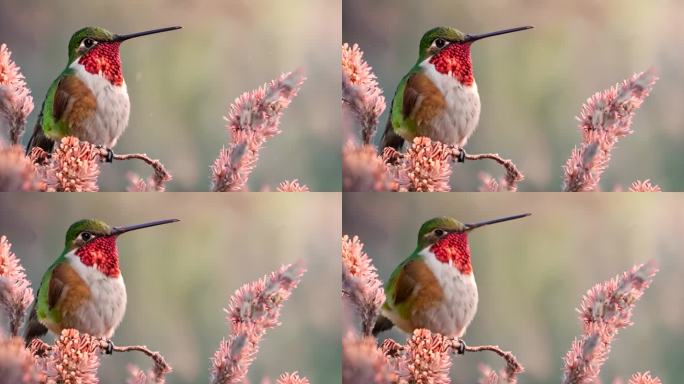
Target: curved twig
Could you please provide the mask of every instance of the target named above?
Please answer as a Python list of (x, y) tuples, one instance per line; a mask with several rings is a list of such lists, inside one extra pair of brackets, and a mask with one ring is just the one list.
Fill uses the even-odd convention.
[[(156, 351), (152, 351), (145, 346), (140, 345), (128, 346), (117, 346), (112, 343), (112, 351), (117, 352), (122, 352), (137, 351), (143, 353), (152, 359), (154, 363), (153, 371), (156, 378), (163, 378), (168, 373), (172, 371), (171, 367), (160, 353)], [(106, 339), (101, 342), (100, 347), (102, 350), (106, 350), (110, 344)]]
[(524, 180), (524, 175), (520, 172), (515, 164), (509, 159), (503, 159), (499, 154), (493, 153), (487, 153), (483, 154), (474, 154), (476, 155), (466, 154), (465, 159), (469, 160), (473, 160), (490, 159), (495, 161), (501, 165), (506, 169), (506, 175), (504, 179), (506, 182), (506, 186), (508, 190), (513, 191), (517, 189), (517, 183)]
[(514, 378), (520, 373), (524, 372), (524, 367), (519, 363), (517, 359), (512, 352), (508, 351), (503, 351), (499, 346), (493, 345), (484, 345), (480, 346), (466, 346), (464, 351), (470, 352), (491, 351), (495, 353), (501, 357), (505, 360), (507, 365), (506, 372), (509, 378)]
[[(151, 166), (154, 172), (152, 179), (157, 190), (164, 190), (164, 184), (172, 179), (172, 175), (168, 172), (162, 163), (156, 159), (152, 159), (142, 152), (137, 154), (115, 154), (112, 159), (123, 161), (133, 159), (141, 160)], [(108, 154), (106, 149), (101, 149), (100, 154), (100, 158), (104, 161), (107, 157)]]

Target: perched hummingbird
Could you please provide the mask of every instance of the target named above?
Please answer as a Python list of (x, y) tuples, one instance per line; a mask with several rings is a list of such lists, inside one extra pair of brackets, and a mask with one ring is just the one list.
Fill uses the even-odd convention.
[[(532, 28), (531, 26), (526, 26), (478, 35), (467, 35), (451, 27), (437, 27), (426, 32), (420, 41), (418, 61), (401, 81), (396, 89), (385, 131), (382, 138), (381, 148), (392, 147), (398, 150), (403, 146), (405, 140), (409, 141), (418, 136), (425, 136), (443, 143), (463, 148), (478, 125), (481, 107), (477, 85), (474, 79), (471, 58), (471, 44), (477, 40)], [(464, 160), (465, 152), (461, 151), (460, 162)]]
[(120, 46), (122, 42), (137, 37), (174, 30), (181, 28), (177, 26), (126, 35), (117, 35), (98, 27), (87, 27), (78, 31), (71, 37), (68, 48), (68, 62), (66, 67), (49, 88), (33, 133), (27, 145), (27, 155), (35, 145), (48, 152), (52, 151), (54, 142), (65, 136), (71, 136), (108, 149), (110, 162), (113, 155), (111, 150), (127, 126), (129, 121), (130, 103), (126, 84), (123, 75), (120, 54)]
[(526, 217), (531, 214), (521, 214), (513, 216), (472, 224), (464, 224), (450, 217), (440, 217), (429, 220), (422, 225), (418, 235), (417, 246), (413, 253), (394, 270), (385, 287), (386, 300), (373, 330), (374, 335), (389, 329), (394, 325), (409, 333), (418, 328), (423, 328), (448, 336), (462, 337), (476, 314), (478, 301), (478, 292), (471, 263), (471, 255), (468, 240), (468, 233), (473, 229), (492, 224)]
[(57, 335), (64, 329), (73, 328), (96, 337), (110, 338), (123, 318), (127, 300), (126, 290), (119, 266), (119, 257), (116, 241), (120, 235), (134, 230), (176, 222), (177, 218), (124, 227), (112, 227), (99, 220), (89, 219), (78, 221), (71, 225), (66, 234), (64, 250), (43, 276), (32, 307), (25, 333), (25, 339), (27, 344), (32, 340), (43, 335), (49, 330)]

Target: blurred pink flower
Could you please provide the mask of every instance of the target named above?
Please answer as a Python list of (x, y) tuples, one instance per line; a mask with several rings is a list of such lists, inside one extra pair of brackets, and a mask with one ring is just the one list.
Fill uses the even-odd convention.
[(27, 119), (34, 107), (32, 97), (18, 66), (11, 59), (11, 53), (5, 44), (0, 44), (0, 130), (7, 130), (10, 134), (10, 144), (18, 144), (20, 138), (24, 131)]
[(228, 306), (225, 310), (227, 314), (226, 320), (233, 327), (228, 340), (223, 339), (212, 359), (212, 377), (211, 382), (217, 384), (240, 383), (244, 381), (249, 368), (258, 351), (258, 345), (268, 329), (278, 326), (281, 308), (301, 280), (305, 269), (300, 263), (283, 266), (277, 271), (265, 276), (257, 281), (243, 285), (231, 296)]
[(44, 189), (44, 183), (41, 182), (36, 168), (30, 159), (25, 156), (23, 148), (17, 145), (3, 146), (0, 143), (0, 191), (4, 192), (19, 191), (32, 191)]
[(661, 188), (657, 185), (653, 185), (648, 178), (647, 180), (643, 181), (638, 180), (632, 183), (632, 184), (629, 188), (630, 193), (631, 192), (662, 192)]
[(80, 141), (75, 137), (63, 137), (53, 153), (50, 163), (46, 167), (45, 171), (48, 191), (83, 192), (94, 192), (99, 190), (97, 183), (99, 172), (100, 151), (94, 146), (84, 141)]
[(285, 373), (280, 376), (276, 382), (276, 384), (308, 384), (310, 383), (308, 379), (306, 378), (300, 378), (297, 372), (293, 372), (295, 373)]
[(259, 158), (259, 152), (266, 141), (281, 132), (279, 128), (280, 119), (283, 113), (297, 93), (305, 79), (301, 71), (296, 71), (285, 74), (253, 91), (244, 93), (234, 101), (226, 118), (228, 130), (232, 138), (232, 142), (226, 147), (222, 148), (212, 167), (212, 191), (219, 192), (245, 191), (247, 181)]
[(31, 384), (44, 383), (45, 381), (41, 374), (36, 368), (36, 362), (31, 351), (25, 348), (24, 341), (21, 337), (16, 337), (6, 338), (0, 334), (0, 382), (10, 384)]
[(659, 378), (655, 377), (651, 377), (650, 372), (646, 371), (648, 372), (642, 373), (637, 373), (632, 376), (629, 381), (628, 384), (662, 384), (661, 380)]
[(310, 191), (307, 185), (300, 185), (297, 179), (294, 180), (290, 181), (284, 181), (280, 183), (276, 190), (279, 192), (308, 192)]
[(429, 192), (446, 192), (450, 191), (449, 179), (451, 174), (451, 150), (446, 146), (440, 142), (432, 140), (426, 137), (416, 137), (407, 151), (401, 164), (398, 169), (398, 173), (399, 191), (406, 191)]
[(633, 308), (638, 300), (652, 281), (657, 271), (654, 261), (634, 267), (628, 271), (612, 279), (594, 286), (585, 294), (578, 309), (583, 326), (583, 335), (579, 338), (574, 340), (571, 348), (564, 358), (564, 384), (587, 384), (596, 382), (602, 366), (607, 359), (610, 352), (612, 342), (618, 331), (632, 324), (631, 319)]
[(478, 384), (517, 384), (517, 377), (512, 377), (505, 371), (507, 370), (502, 370), (499, 372), (494, 371), (492, 368), (485, 364), (480, 364), (478, 368), (479, 368), (480, 372), (480, 379), (478, 380)]
[(128, 367), (129, 375), (126, 384), (164, 384), (165, 380), (164, 375), (158, 376), (152, 371), (145, 372), (138, 367), (134, 365), (129, 365)]
[(633, 133), (630, 127), (635, 113), (648, 95), (657, 79), (654, 71), (650, 70), (635, 75), (621, 83), (605, 91), (596, 93), (583, 105), (581, 113), (578, 119), (580, 123), (579, 128), (582, 134), (582, 143), (573, 149), (571, 156), (564, 167), (564, 190), (570, 192), (593, 191), (598, 189), (598, 184), (602, 174), (608, 166), (612, 151), (619, 139)]
[(343, 103), (356, 115), (362, 126), (362, 138), (364, 144), (370, 144), (372, 137), (376, 130), (380, 116), (386, 108), (385, 99), (379, 86), (371, 67), (364, 61), (362, 52), (357, 44), (350, 47), (346, 42), (342, 46), (342, 79)]
[(24, 270), (15, 254), (11, 250), (11, 245), (5, 236), (0, 236), (0, 305), (5, 312), (9, 321), (9, 331), (12, 336), (17, 336), (22, 325), (23, 325), (25, 313), (33, 301), (33, 291), (27, 278)]
[(357, 383), (378, 384), (387, 384), (396, 382), (395, 377), (390, 371), (388, 361), (382, 350), (377, 347), (375, 338), (368, 336), (358, 336), (349, 331), (342, 341), (342, 383), (349, 384)]
[(357, 236), (350, 239), (346, 234), (342, 238), (342, 295), (354, 304), (361, 319), (362, 329), (362, 333), (367, 336), (371, 335), (376, 320), (380, 312), (380, 309), (386, 299), (383, 287), (378, 275), (377, 270), (368, 256), (363, 250), (363, 245)]
[(409, 383), (424, 384), (448, 384), (451, 382), (449, 378), (449, 372), (451, 365), (451, 343), (442, 335), (438, 333), (433, 333), (426, 329), (416, 329), (407, 342), (404, 355), (399, 366), (399, 377)]
[(96, 338), (84, 333), (80, 333), (74, 329), (65, 329), (55, 342), (50, 355), (47, 359), (47, 371), (48, 383), (79, 384), (95, 384), (99, 382), (97, 378), (97, 372), (99, 365), (100, 341)]
[(384, 191), (391, 190), (393, 184), (389, 170), (382, 158), (377, 153), (375, 149), (372, 145), (367, 145), (357, 146), (350, 140), (343, 148), (342, 159), (343, 191)]
[(129, 184), (127, 188), (127, 192), (161, 192), (165, 191), (165, 187), (164, 183), (159, 184), (155, 178), (156, 177), (149, 177), (146, 179), (144, 179), (137, 174), (131, 172), (128, 174)]

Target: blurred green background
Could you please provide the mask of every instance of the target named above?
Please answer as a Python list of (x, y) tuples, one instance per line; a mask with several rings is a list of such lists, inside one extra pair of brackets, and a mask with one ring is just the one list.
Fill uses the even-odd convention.
[[(415, 247), (418, 229), (425, 220), (436, 216), (451, 215), (465, 222), (473, 222), (526, 212), (534, 213), (531, 217), (478, 229), (470, 235), (473, 264), (480, 295), (479, 310), (465, 337), (470, 345), (495, 344), (512, 351), (526, 368), (520, 383), (560, 383), (562, 358), (581, 329), (575, 310), (582, 296), (590, 287), (649, 259), (656, 259), (660, 269), (652, 285), (637, 304), (633, 319), (635, 325), (620, 332), (601, 374), (603, 382), (610, 383), (616, 375), (627, 379), (635, 372), (649, 370), (667, 383), (681, 382), (684, 372), (684, 318), (683, 247), (681, 229), (684, 225), (684, 196), (672, 194), (598, 194), (586, 195), (544, 194), (467, 194), (405, 195), (348, 193), (343, 196), (343, 233), (360, 236), (382, 279), (386, 280), (396, 265), (411, 253)], [(497, 369), (503, 367), (501, 359), (489, 353), (477, 353), (455, 358), (451, 373), (458, 383), (476, 383), (478, 363), (485, 362)], [(383, 334), (403, 342), (405, 337), (398, 330)]]
[[(259, 383), (264, 375), (274, 379), (284, 371), (298, 371), (315, 383), (325, 383), (340, 376), (340, 268), (335, 256), (339, 254), (339, 238), (341, 229), (340, 194), (320, 194), (244, 194), (225, 196), (202, 194), (109, 194), (69, 196), (59, 195), (0, 194), (0, 233), (8, 236), (35, 289), (43, 273), (60, 253), (64, 243), (64, 234), (71, 223), (81, 218), (98, 217), (114, 225), (134, 224), (162, 218), (180, 218), (181, 222), (125, 235), (118, 240), (122, 272), (127, 285), (128, 299), (127, 314), (112, 340), (118, 345), (145, 344), (163, 354), (175, 371), (168, 376), (168, 383), (207, 383), (211, 356), (228, 332), (223, 310), (231, 294), (243, 284), (255, 280), (287, 263), (303, 260), (308, 269), (301, 284), (285, 304), (281, 317), (282, 325), (267, 332), (249, 375), (252, 382)], [(102, 383), (124, 382), (127, 363), (134, 363), (146, 369), (151, 366), (149, 360), (141, 354), (133, 352), (102, 357), (100, 371)]]
[[(340, 191), (339, 69), (341, 29), (341, 5), (339, 1), (294, 0), (285, 2), (274, 0), (237, 0), (215, 1), (189, 0), (116, 1), (112, 2), (59, 0), (1, 0), (0, 5), (0, 43), (6, 43), (26, 77), (38, 110), (50, 84), (67, 64), (67, 43), (72, 33), (86, 25), (97, 25), (119, 33), (130, 33), (163, 26), (182, 25), (183, 30), (128, 42), (122, 46), (122, 61), (131, 101), (131, 117), (129, 127), (115, 148), (119, 153), (144, 152), (162, 161), (173, 175), (169, 190), (206, 191), (209, 186), (209, 167), (228, 138), (223, 118), (233, 100), (242, 93), (253, 89), (285, 72), (301, 67), (308, 78), (300, 93), (285, 113), (281, 124), (282, 134), (268, 142), (249, 184), (252, 190), (259, 190), (264, 186), (276, 187), (281, 180), (297, 178), (315, 191)], [(101, 190), (123, 190), (127, 182), (125, 175), (130, 169), (148, 175), (150, 168), (133, 161), (104, 165), (100, 182)], [(24, 143), (28, 140), (38, 113), (32, 113)]]
[[(637, 72), (655, 67), (661, 79), (634, 119), (635, 134), (620, 142), (601, 184), (604, 190), (612, 190), (615, 185), (629, 186), (636, 179), (651, 179), (665, 190), (684, 191), (684, 172), (680, 154), (684, 146), (684, 114), (680, 113), (684, 92), (684, 2), (677, 0), (606, 0), (549, 1), (531, 0), (506, 1), (400, 0), (345, 0), (343, 4), (343, 41), (359, 44), (378, 77), (389, 103), (400, 80), (417, 60), (419, 40), (424, 32), (435, 26), (448, 25), (469, 33), (482, 33), (515, 26), (534, 25), (533, 30), (484, 40), (473, 45), (473, 63), (482, 103), (482, 113), (479, 128), (465, 148), (472, 153), (495, 152), (514, 160), (527, 178), (519, 187), (526, 191), (558, 191), (561, 187), (562, 167), (580, 138), (575, 119), (583, 102), (596, 91), (605, 89)], [(502, 175), (502, 169), (490, 161), (477, 161), (456, 167), (452, 177), (454, 190), (474, 191), (479, 184), (478, 173), (484, 170), (497, 176)], [(387, 112), (381, 120), (380, 130), (384, 129)]]

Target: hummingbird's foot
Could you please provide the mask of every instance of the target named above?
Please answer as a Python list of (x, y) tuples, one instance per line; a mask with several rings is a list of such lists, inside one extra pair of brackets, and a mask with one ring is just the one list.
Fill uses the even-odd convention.
[(460, 163), (464, 163), (466, 158), (466, 153), (464, 149), (462, 148), (458, 148), (459, 152), (459, 153), (457, 157), (457, 161)]
[(106, 151), (105, 162), (110, 163), (112, 163), (114, 158), (114, 154), (112, 150), (111, 149), (104, 146), (100, 146), (100, 145), (96, 147), (98, 148), (105, 151)]
[(109, 339), (108, 339), (104, 342), (106, 342), (105, 354), (110, 355), (112, 354), (114, 350), (114, 346), (113, 342)]
[(456, 350), (459, 355), (463, 355), (465, 353), (467, 346), (465, 342), (461, 339), (459, 337), (458, 343), (459, 341), (459, 345)]

